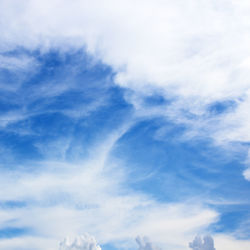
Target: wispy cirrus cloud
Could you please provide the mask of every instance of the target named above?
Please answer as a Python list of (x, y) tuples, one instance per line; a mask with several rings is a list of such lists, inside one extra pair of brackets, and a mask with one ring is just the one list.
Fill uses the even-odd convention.
[[(116, 73), (115, 82), (119, 85), (133, 90), (138, 95), (146, 96), (159, 92), (165, 99), (173, 98), (177, 100), (162, 114), (172, 118), (175, 122), (184, 124), (190, 128), (192, 132), (188, 136), (211, 136), (217, 143), (224, 144), (232, 143), (236, 141), (245, 142), (249, 141), (248, 135), (249, 123), (246, 115), (249, 97), (249, 88), (248, 77), (249, 59), (247, 55), (249, 51), (248, 17), (245, 12), (250, 8), (248, 2), (222, 1), (216, 3), (212, 1), (198, 3), (194, 1), (188, 2), (152, 1), (134, 2), (119, 3), (119, 7), (113, 0), (105, 4), (95, 1), (90, 4), (84, 1), (77, 1), (69, 4), (66, 0), (62, 3), (55, 0), (49, 2), (45, 1), (41, 4), (36, 1), (32, 2), (19, 2), (18, 6), (15, 1), (2, 1), (2, 26), (6, 24), (8, 28), (0, 28), (4, 31), (1, 40), (3, 45), (1, 51), (8, 51), (18, 46), (22, 46), (28, 49), (39, 49), (45, 51), (54, 48), (63, 51), (86, 48), (89, 53), (111, 66)], [(235, 103), (235, 108), (224, 111), (216, 103), (222, 104), (230, 101)], [(221, 115), (212, 115), (208, 108), (212, 105)], [(240, 46), (235, 46), (238, 40), (242, 41)], [(159, 14), (152, 16), (152, 9)], [(52, 16), (56, 10), (56, 19)], [(21, 11), (17, 10), (17, 6), (21, 7)]]
[[(101, 151), (92, 152), (99, 157), (76, 166), (77, 165), (60, 164), (55, 162), (47, 163), (32, 173), (17, 170), (11, 173), (2, 172), (1, 179), (1, 200), (17, 200), (26, 202), (25, 206), (8, 209), (0, 218), (4, 227), (21, 227), (29, 228), (41, 242), (41, 247), (36, 246), (36, 249), (44, 249), (47, 243), (47, 236), (52, 241), (53, 245), (66, 235), (78, 235), (86, 228), (98, 237), (101, 243), (106, 243), (110, 241), (121, 241), (125, 239), (133, 239), (133, 235), (140, 233), (154, 237), (163, 245), (166, 240), (165, 233), (169, 232), (176, 237), (184, 234), (187, 238), (196, 231), (201, 229), (217, 219), (216, 211), (200, 207), (199, 205), (159, 203), (146, 195), (138, 194), (125, 189), (122, 183), (127, 181), (118, 168), (116, 172), (114, 163), (107, 161), (109, 151), (105, 150), (110, 146), (98, 147)], [(3, 240), (0, 244), (6, 249), (14, 249), (16, 242), (27, 249), (34, 239), (16, 235), (12, 241)], [(169, 242), (176, 244), (175, 240), (167, 237)], [(186, 244), (184, 240), (177, 244)], [(185, 212), (189, 210), (189, 215)]]

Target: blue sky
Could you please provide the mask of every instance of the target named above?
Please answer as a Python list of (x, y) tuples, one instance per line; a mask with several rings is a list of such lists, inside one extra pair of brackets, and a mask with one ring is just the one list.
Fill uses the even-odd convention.
[[(66, 237), (78, 237), (87, 233), (94, 235), (102, 250), (125, 249), (138, 249), (134, 238), (146, 236), (162, 249), (184, 250), (197, 234), (214, 236), (216, 250), (250, 249), (250, 167), (249, 138), (250, 120), (249, 110), (250, 100), (249, 67), (250, 37), (245, 9), (250, 9), (248, 2), (223, 1), (202, 3), (177, 1), (120, 2), (119, 6), (111, 0), (106, 3), (82, 1), (78, 0), (74, 3), (51, 1), (38, 2), (34, 1), (3, 1), (0, 5), (0, 28), (2, 35), (0, 48), (0, 248), (8, 250), (23, 249), (59, 249), (59, 243)], [(231, 29), (231, 18), (235, 26)], [(151, 245), (152, 250), (159, 249)]]

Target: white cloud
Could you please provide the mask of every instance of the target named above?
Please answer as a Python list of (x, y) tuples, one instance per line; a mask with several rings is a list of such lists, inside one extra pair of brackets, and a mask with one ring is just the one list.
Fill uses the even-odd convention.
[(238, 240), (231, 236), (220, 234), (222, 235), (217, 235), (213, 238), (215, 238), (216, 246), (216, 250), (233, 250), (237, 249), (244, 250), (249, 250), (250, 248), (250, 242), (247, 240)]
[(214, 242), (212, 237), (210, 236), (206, 236), (203, 238), (203, 242), (200, 236), (196, 236), (194, 240), (192, 241), (194, 242), (189, 243), (189, 247), (194, 250), (215, 250), (214, 246)]
[(244, 176), (246, 180), (250, 181), (250, 151), (249, 149), (247, 157), (245, 161), (246, 162), (244, 162), (247, 167), (243, 173), (243, 177)]
[(250, 168), (246, 169), (243, 173), (243, 174), (245, 178), (245, 179), (250, 181)]
[(73, 239), (69, 237), (65, 238), (59, 245), (60, 245), (59, 250), (101, 250), (101, 248), (97, 243), (94, 237), (86, 233), (84, 235), (78, 236)]

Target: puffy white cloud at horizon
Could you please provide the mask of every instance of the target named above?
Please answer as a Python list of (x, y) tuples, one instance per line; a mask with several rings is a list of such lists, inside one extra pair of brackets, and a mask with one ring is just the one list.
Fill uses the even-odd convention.
[(139, 247), (138, 250), (159, 250), (161, 249), (156, 246), (154, 245), (153, 244), (147, 237), (142, 237), (138, 236), (136, 239), (136, 241)]
[(97, 243), (94, 237), (86, 233), (84, 234), (73, 239), (72, 239), (68, 237), (61, 241), (60, 244), (59, 250), (101, 250), (101, 248)]
[(189, 247), (194, 250), (215, 250), (214, 246), (214, 242), (212, 237), (210, 236), (204, 236), (203, 241), (200, 236), (196, 236), (194, 240), (192, 241), (194, 242), (189, 243)]

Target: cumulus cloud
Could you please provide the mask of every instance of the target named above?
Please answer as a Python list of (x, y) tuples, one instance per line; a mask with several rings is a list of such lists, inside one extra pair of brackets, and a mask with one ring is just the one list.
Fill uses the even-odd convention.
[(152, 243), (147, 237), (142, 237), (138, 236), (136, 239), (136, 241), (139, 247), (138, 250), (160, 250), (160, 248), (159, 248)]
[(101, 248), (97, 243), (94, 237), (86, 233), (84, 235), (78, 236), (73, 239), (68, 237), (63, 240), (59, 245), (60, 245), (59, 250), (101, 250)]
[(196, 236), (194, 240), (192, 241), (194, 242), (189, 243), (189, 247), (194, 250), (215, 250), (214, 245), (214, 241), (212, 237), (210, 236), (206, 236), (203, 238), (203, 242), (200, 236)]

